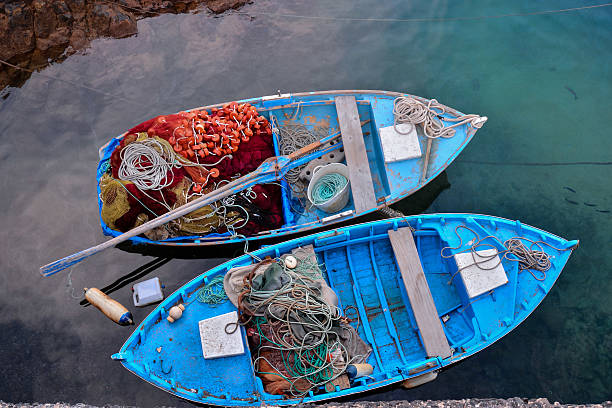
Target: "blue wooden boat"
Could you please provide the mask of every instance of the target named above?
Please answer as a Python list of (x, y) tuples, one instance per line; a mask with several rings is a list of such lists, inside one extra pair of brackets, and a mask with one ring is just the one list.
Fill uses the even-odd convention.
[[(327, 391), (320, 386), (297, 398), (267, 394), (255, 373), (244, 328), (240, 328), (246, 353), (234, 356), (211, 359), (203, 359), (198, 324), (201, 320), (234, 311), (236, 307), (228, 301), (214, 306), (194, 301), (200, 289), (217, 276), (224, 275), (233, 268), (253, 264), (251, 255), (244, 255), (224, 263), (191, 280), (156, 307), (112, 357), (129, 370), (154, 386), (193, 402), (227, 406), (285, 405), (318, 401), (345, 396), (397, 383), (410, 387), (433, 380), (440, 370), (475, 354), (507, 334), (529, 316), (552, 288), (578, 241), (569, 241), (521, 222), (483, 215), (463, 214), (428, 214), (371, 222), (322, 232), (253, 251), (252, 256), (277, 258), (299, 247), (312, 245), (319, 262), (324, 268), (326, 281), (338, 296), (340, 309), (359, 316), (357, 332), (374, 350), (366, 361), (374, 367), (371, 375), (353, 379), (349, 388)], [(550, 262), (547, 270), (530, 269), (507, 250), (516, 244), (512, 237), (519, 237), (526, 247), (541, 251), (532, 255), (542, 264), (545, 254)], [(496, 251), (502, 262), (496, 269), (484, 264), (473, 275), (475, 265), (465, 266), (458, 258), (475, 255), (473, 251)], [(170, 307), (181, 303), (187, 305), (182, 318), (171, 324), (166, 320)]]
[[(291, 233), (303, 232), (348, 221), (394, 203), (412, 194), (439, 175), (459, 154), (487, 119), (476, 115), (466, 115), (432, 100), (395, 92), (348, 90), (283, 94), (243, 100), (237, 103), (249, 103), (270, 122), (273, 117), (280, 128), (288, 122), (300, 124), (311, 130), (319, 126), (326, 126), (329, 134), (340, 133), (342, 138), (334, 148), (336, 152), (341, 151), (345, 157), (341, 162), (349, 165), (351, 194), (348, 203), (338, 211), (327, 213), (315, 207), (307, 211), (292, 199), (287, 183), (282, 180), (282, 225), (277, 228), (265, 229), (245, 238), (252, 241), (263, 240), (278, 242)], [(394, 113), (394, 101), (399, 97), (412, 98), (425, 104), (436, 103), (435, 111), (443, 126), (456, 126), (454, 136), (431, 139), (425, 137), (421, 128), (415, 136), (420, 152), (410, 158), (387, 162), (384, 154), (385, 142), (381, 141), (381, 129), (393, 127), (396, 120)], [(227, 232), (213, 232), (205, 234), (185, 235), (164, 239), (151, 239), (141, 236), (131, 238), (130, 244), (136, 247), (148, 245), (159, 248), (199, 247), (222, 244), (244, 242), (245, 237)], [(97, 177), (100, 213), (103, 205), (100, 192), (100, 180), (108, 170), (111, 154), (125, 136), (127, 131), (100, 148), (100, 158)], [(102, 229), (105, 235), (116, 237), (121, 233), (105, 223), (101, 218)], [(275, 155), (280, 156), (278, 133), (273, 134)], [(224, 105), (219, 104), (196, 108), (210, 110)], [(464, 123), (457, 123), (457, 118), (468, 118)], [(394, 142), (387, 141), (387, 149)]]

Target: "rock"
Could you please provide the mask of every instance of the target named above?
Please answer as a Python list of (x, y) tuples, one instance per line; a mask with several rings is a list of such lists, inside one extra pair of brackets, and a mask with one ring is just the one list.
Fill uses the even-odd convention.
[(5, 3), (3, 16), (0, 19), (0, 26), (3, 28), (0, 34), (0, 58), (4, 60), (8, 60), (19, 54), (24, 54), (30, 52), (34, 49), (35, 42), (34, 29), (34, 13), (32, 8), (20, 2), (13, 3)]
[(121, 38), (133, 35), (137, 33), (137, 24), (134, 16), (127, 12), (115, 11), (115, 14), (111, 18), (109, 28), (109, 35), (115, 38)]
[(73, 29), (69, 42), (73, 50), (76, 51), (83, 49), (89, 45), (89, 40), (88, 40), (85, 32), (81, 29)]
[(88, 46), (91, 40), (100, 37), (123, 38), (137, 33), (137, 20), (164, 12), (178, 13), (196, 9), (200, 4), (204, 4), (214, 13), (219, 13), (245, 5), (250, 0), (116, 0), (107, 3), (94, 0), (12, 0), (4, 2), (0, 1), (0, 59), (26, 69), (20, 70), (0, 64), (0, 91), (7, 85), (20, 86), (30, 75), (30, 70), (44, 67), (48, 62), (63, 58)]
[(36, 44), (36, 48), (42, 51), (45, 51), (52, 47), (67, 46), (70, 40), (70, 29), (67, 27), (62, 27), (50, 34), (48, 38), (37, 38)]
[(236, 9), (248, 3), (249, 0), (206, 0), (206, 6), (214, 13), (222, 13), (230, 9)]

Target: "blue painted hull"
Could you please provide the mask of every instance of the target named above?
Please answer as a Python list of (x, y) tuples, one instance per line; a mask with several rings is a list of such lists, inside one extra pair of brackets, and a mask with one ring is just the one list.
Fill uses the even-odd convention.
[[(299, 109), (297, 121), (311, 128), (318, 125), (328, 125), (330, 134), (339, 130), (334, 98), (339, 95), (353, 95), (357, 98), (358, 112), (361, 120), (371, 120), (363, 128), (368, 160), (373, 182), (377, 206), (357, 214), (351, 198), (346, 206), (335, 214), (328, 214), (316, 209), (305, 214), (299, 214), (292, 210), (288, 189), (283, 189), (283, 203), (284, 223), (280, 228), (261, 232), (254, 236), (246, 237), (250, 242), (266, 239), (277, 241), (295, 233), (304, 232), (350, 220), (396, 202), (414, 193), (435, 178), (457, 157), (478, 130), (468, 124), (457, 127), (455, 136), (449, 139), (441, 138), (433, 142), (426, 176), (423, 177), (424, 157), (385, 164), (382, 152), (379, 132), (380, 128), (390, 126), (394, 124), (393, 107), (393, 100), (400, 96), (413, 96), (394, 92), (378, 91), (325, 91), (256, 98), (239, 101), (252, 103), (266, 118), (272, 113), (278, 118), (292, 116)], [(141, 245), (172, 247), (197, 247), (244, 242), (244, 237), (233, 237), (226, 233), (218, 234), (186, 236), (157, 241), (141, 237), (132, 238), (130, 242), (136, 248)], [(97, 174), (98, 202), (101, 213), (103, 204), (100, 198), (100, 180), (107, 168), (109, 157), (125, 134), (121, 134), (100, 148), (100, 160)], [(100, 217), (101, 225), (105, 235), (116, 237), (121, 232), (111, 229)], [(450, 118), (460, 116), (460, 112), (448, 107), (445, 116)], [(427, 139), (420, 134), (419, 139), (422, 152), (426, 151)], [(221, 105), (201, 107), (207, 109)], [(414, 97), (424, 102), (429, 100)], [(276, 154), (280, 155), (276, 145)]]
[[(259, 378), (255, 376), (243, 327), (242, 334), (247, 352), (242, 355), (211, 360), (203, 360), (197, 321), (237, 309), (228, 301), (214, 308), (193, 300), (199, 289), (215, 276), (224, 274), (233, 267), (252, 264), (251, 257), (246, 255), (233, 259), (196, 277), (167, 298), (140, 324), (113, 358), (120, 361), (126, 368), (150, 383), (177, 396), (199, 403), (230, 406), (285, 405), (318, 401), (371, 390), (439, 370), (473, 355), (503, 337), (527, 318), (551, 289), (577, 243), (521, 223), (500, 218), (473, 214), (427, 214), (360, 224), (299, 238), (257, 250), (253, 254), (259, 257), (277, 257), (299, 246), (313, 245), (320, 263), (325, 263), (326, 280), (338, 296), (341, 310), (354, 305), (361, 316), (358, 330), (360, 337), (372, 345), (374, 351), (367, 361), (375, 368), (372, 376), (357, 379), (349, 389), (335, 392), (316, 390), (299, 399), (291, 399), (266, 393)], [(450, 279), (458, 271), (454, 260), (442, 258), (440, 252), (443, 247), (458, 247), (462, 238), (464, 244), (474, 237), (468, 230), (455, 228), (463, 224), (482, 237), (492, 235), (502, 241), (517, 236), (547, 243), (542, 248), (551, 256), (552, 266), (544, 275), (537, 275), (538, 280), (527, 270), (520, 272), (517, 263), (504, 259), (502, 263), (509, 282), (479, 296), (469, 298), (461, 279)], [(453, 352), (449, 358), (428, 358), (401, 277), (387, 231), (407, 226), (417, 229), (414, 236), (419, 257), (447, 340)], [(181, 319), (171, 325), (166, 320), (169, 308), (178, 303), (189, 304)]]

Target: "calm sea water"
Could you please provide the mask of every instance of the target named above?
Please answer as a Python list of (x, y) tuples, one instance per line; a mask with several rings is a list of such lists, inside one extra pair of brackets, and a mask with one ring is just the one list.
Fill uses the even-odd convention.
[[(612, 7), (555, 14), (437, 22), (394, 22), (305, 19), (264, 15), (259, 13), (368, 18), (449, 18), (521, 13), (585, 5), (577, 1), (452, 2), (358, 1), (257, 0), (243, 9), (252, 17), (230, 13), (215, 19), (206, 13), (162, 16), (139, 21), (139, 35), (123, 40), (95, 40), (90, 49), (44, 70), (0, 101), (1, 244), (0, 251), (0, 399), (7, 401), (62, 401), (94, 404), (179, 405), (187, 404), (141, 381), (109, 358), (131, 331), (114, 325), (94, 309), (80, 307), (77, 298), (82, 287), (102, 287), (152, 259), (109, 249), (72, 269), (45, 280), (38, 275), (38, 266), (104, 240), (99, 229), (94, 179), (98, 145), (135, 124), (156, 115), (217, 102), (275, 93), (333, 89), (381, 89), (402, 91), (433, 98), (467, 113), (478, 113), (490, 117), (486, 125), (447, 172), (443, 191), (437, 190), (424, 200), (427, 212), (476, 212), (517, 219), (581, 243), (552, 292), (526, 322), (487, 350), (441, 374), (437, 381), (414, 390), (389, 389), (363, 398), (368, 400), (512, 397), (545, 397), (567, 403), (585, 403), (612, 399), (612, 296), (611, 261), (612, 210), (611, 165), (550, 165), (550, 163), (612, 162), (612, 136), (609, 125), (612, 109)], [(190, 277), (222, 261), (216, 260), (174, 260), (155, 272), (171, 292)], [(128, 287), (112, 295), (124, 304), (132, 304)], [(423, 205), (406, 199), (398, 207), (408, 211)], [(150, 309), (134, 311), (140, 321)], [(77, 84), (104, 91), (96, 93)]]

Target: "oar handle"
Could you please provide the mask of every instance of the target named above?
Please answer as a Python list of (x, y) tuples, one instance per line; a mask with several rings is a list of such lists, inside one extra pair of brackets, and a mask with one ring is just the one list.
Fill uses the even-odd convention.
[(255, 184), (266, 175), (266, 171), (277, 168), (276, 163), (271, 164), (268, 158), (255, 172), (246, 175), (227, 184), (201, 197), (147, 222), (120, 235), (93, 247), (87, 249), (76, 253), (41, 267), (40, 270), (41, 275), (47, 277), (63, 270), (79, 262), (88, 257), (161, 225), (187, 214), (200, 208), (243, 190)]
[[(88, 257), (175, 219), (190, 213), (202, 207), (234, 194), (256, 184), (266, 183), (280, 179), (291, 168), (302, 163), (297, 158), (325, 144), (340, 135), (339, 131), (286, 156), (271, 157), (265, 160), (255, 171), (218, 188), (213, 191), (145, 223), (105, 242), (40, 267), (41, 275), (47, 277), (63, 270), (79, 262)], [(370, 120), (361, 121), (361, 126), (366, 125)], [(320, 155), (326, 152), (315, 152)]]

